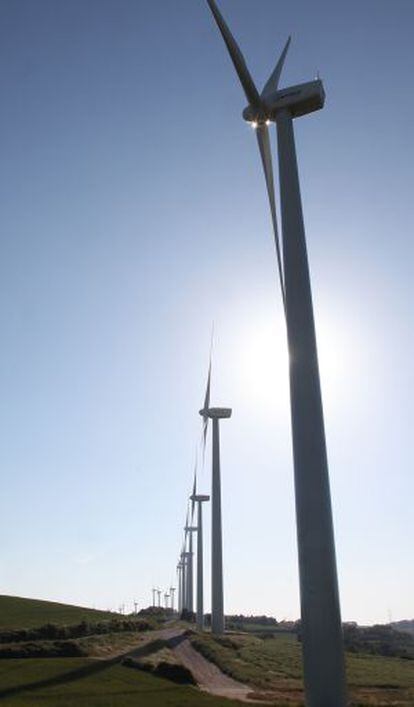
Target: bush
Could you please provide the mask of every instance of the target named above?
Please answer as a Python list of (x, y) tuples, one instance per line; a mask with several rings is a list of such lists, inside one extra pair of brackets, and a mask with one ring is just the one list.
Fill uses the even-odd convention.
[(86, 657), (87, 651), (76, 641), (69, 640), (65, 641), (46, 641), (30, 642), (19, 644), (13, 644), (9, 646), (5, 646), (0, 649), (0, 659), (5, 658), (16, 658), (20, 659), (25, 658), (44, 658), (67, 657)]
[(196, 614), (186, 609), (183, 609), (180, 616), (181, 620), (192, 623), (195, 623), (196, 619)]
[(394, 630), (392, 627), (384, 625), (378, 625), (370, 627), (359, 627), (353, 624), (344, 624), (344, 641), (346, 650), (355, 653), (368, 653), (374, 655), (381, 655), (387, 657), (398, 657), (408, 659), (414, 659), (414, 639), (410, 634)]
[(182, 665), (165, 662), (160, 662), (153, 671), (155, 675), (168, 679), (177, 684), (186, 684), (195, 685), (196, 682), (190, 670), (183, 666)]
[(197, 684), (190, 670), (180, 664), (174, 662), (162, 661), (156, 664), (149, 661), (138, 661), (131, 658), (127, 658), (122, 661), (123, 666), (144, 671), (171, 681), (178, 684), (196, 685)]
[(8, 643), (17, 643), (30, 641), (75, 639), (87, 636), (106, 634), (106, 633), (139, 632), (151, 630), (155, 627), (153, 622), (143, 619), (119, 619), (115, 618), (108, 621), (104, 621), (93, 623), (82, 621), (81, 623), (67, 626), (61, 626), (54, 624), (47, 624), (38, 628), (30, 629), (24, 629), (0, 632), (0, 644)]

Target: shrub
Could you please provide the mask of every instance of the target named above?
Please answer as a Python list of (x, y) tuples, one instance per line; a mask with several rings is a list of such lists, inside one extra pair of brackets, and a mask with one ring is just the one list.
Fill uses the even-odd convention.
[(190, 670), (183, 666), (182, 665), (170, 663), (162, 661), (157, 665), (153, 671), (154, 675), (168, 679), (175, 683), (182, 684), (188, 684), (195, 685), (196, 682)]

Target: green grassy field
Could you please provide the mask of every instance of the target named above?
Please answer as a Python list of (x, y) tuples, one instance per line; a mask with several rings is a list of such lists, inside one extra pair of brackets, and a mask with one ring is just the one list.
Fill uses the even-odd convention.
[[(76, 642), (84, 649), (78, 653), (90, 657), (4, 659), (0, 661), (0, 703), (4, 705), (74, 707), (128, 707), (134, 705), (145, 707), (221, 707), (240, 703), (210, 696), (191, 687), (177, 685), (158, 677), (121, 664), (120, 654), (126, 655), (143, 641), (144, 649), (148, 634), (128, 630), (122, 633), (109, 633), (79, 637)], [(301, 647), (294, 634), (276, 632), (273, 636), (261, 637), (246, 633), (231, 633), (217, 640), (209, 634), (193, 634), (192, 641), (200, 652), (235, 679), (251, 686), (252, 691), (268, 697), (268, 705), (303, 705)], [(348, 682), (354, 707), (391, 706), (414, 707), (414, 660), (360, 653), (347, 653)], [(114, 618), (111, 613), (54, 603), (6, 596), (0, 596), (0, 628), (6, 629), (36, 628), (49, 623), (65, 626), (85, 621), (92, 623)], [(156, 648), (160, 640), (154, 638), (153, 644)]]
[(177, 686), (170, 682), (130, 668), (104, 661), (96, 661), (81, 659), (45, 659), (43, 660), (9, 660), (0, 662), (0, 701), (2, 705), (13, 707), (225, 707), (242, 703), (213, 697), (199, 692), (194, 688)]
[(51, 602), (1, 595), (0, 598), (0, 629), (9, 629), (32, 628), (51, 623), (61, 625), (67, 625), (79, 623), (83, 621), (96, 621), (105, 620), (113, 618), (114, 614), (108, 612)]
[[(203, 655), (216, 664), (225, 672), (241, 682), (245, 682), (266, 693), (278, 695), (278, 700), (283, 698), (297, 700), (302, 697), (301, 647), (294, 635), (280, 634), (274, 638), (262, 639), (249, 635), (231, 635), (218, 640), (207, 635), (193, 637), (193, 643)], [(347, 669), (349, 689), (354, 705), (395, 705), (414, 706), (414, 661), (363, 654), (353, 654), (347, 653)]]

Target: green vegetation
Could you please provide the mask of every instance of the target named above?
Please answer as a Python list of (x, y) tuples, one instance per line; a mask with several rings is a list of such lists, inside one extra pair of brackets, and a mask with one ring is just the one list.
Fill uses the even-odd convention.
[(344, 637), (346, 649), (351, 652), (366, 653), (391, 657), (399, 657), (414, 660), (414, 636), (408, 632), (400, 631), (396, 630), (390, 626), (384, 625), (377, 625), (369, 627), (360, 627), (350, 624), (344, 626)]
[[(142, 612), (138, 617), (121, 617), (115, 614), (61, 604), (2, 596), (0, 600), (0, 657), (7, 658), (0, 661), (0, 700), (3, 704), (18, 707), (127, 707), (140, 704), (146, 707), (221, 707), (240, 703), (210, 696), (184, 684), (192, 681), (192, 675), (179, 664), (169, 642), (156, 634), (151, 641), (149, 631), (163, 625), (167, 617), (165, 612), (150, 610)], [(195, 648), (223, 671), (235, 679), (251, 686), (252, 693), (273, 705), (303, 705), (301, 647), (293, 628), (266, 617), (231, 616), (231, 628), (242, 627), (244, 632), (234, 632), (220, 638), (188, 631)], [(414, 705), (414, 638), (407, 633), (400, 633), (387, 626), (363, 628), (350, 625), (345, 627), (348, 680), (354, 707), (395, 705), (408, 707)], [(189, 624), (175, 623), (184, 629)]]
[(287, 690), (295, 689), (302, 690), (302, 673), (300, 645), (295, 637), (291, 635), (280, 634), (277, 638), (264, 640), (254, 636), (246, 635), (236, 635), (214, 638), (210, 635), (195, 635), (191, 638), (192, 644), (202, 655), (215, 664), (224, 672), (240, 682), (244, 682), (265, 690), (271, 689), (277, 681), (279, 688), (286, 686)]
[(138, 647), (142, 638), (135, 632), (119, 632), (90, 635), (74, 640), (42, 640), (12, 643), (0, 646), (0, 659), (19, 658), (42, 658), (65, 657), (105, 657), (124, 654)]
[(86, 636), (101, 635), (111, 633), (134, 632), (141, 632), (151, 630), (160, 625), (153, 619), (149, 620), (145, 620), (134, 618), (127, 620), (114, 618), (109, 621), (88, 622), (83, 621), (79, 624), (62, 626), (51, 623), (36, 628), (7, 630), (0, 630), (0, 644), (18, 643), (30, 641), (55, 640), (65, 640), (69, 639), (82, 638)]
[[(295, 636), (287, 634), (276, 634), (274, 638), (261, 639), (255, 636), (243, 634), (217, 638), (207, 635), (196, 635), (191, 639), (194, 647), (223, 671), (235, 679), (251, 685), (260, 691), (279, 699), (302, 700), (301, 647)], [(352, 698), (357, 705), (414, 705), (414, 670), (412, 661), (394, 657), (390, 658), (376, 655), (354, 654), (347, 653), (348, 681)]]
[[(166, 617), (162, 614), (144, 617), (122, 617), (118, 615), (59, 604), (8, 597), (0, 597), (0, 609), (8, 611), (2, 618), (9, 628), (0, 628), (0, 659), (15, 658), (46, 658), (69, 657), (104, 657), (111, 655), (125, 653), (138, 645), (141, 638), (136, 634), (150, 631), (160, 626)], [(69, 618), (79, 618), (83, 616), (82, 622), (68, 625), (63, 622)], [(34, 622), (52, 618), (56, 620), (39, 626)]]
[(127, 657), (122, 663), (124, 666), (149, 672), (158, 677), (164, 677), (176, 683), (180, 684), (195, 685), (196, 683), (192, 674), (187, 668), (182, 665), (168, 645), (167, 641), (160, 641), (161, 647), (148, 655), (144, 658), (138, 659)]
[(241, 703), (213, 697), (200, 692), (194, 688), (180, 686), (161, 678), (108, 661), (96, 661), (81, 659), (42, 659), (37, 660), (9, 660), (0, 662), (0, 701), (6, 707), (136, 707), (140, 705), (144, 707), (229, 707)]
[(89, 622), (114, 619), (115, 614), (108, 612), (45, 601), (1, 595), (0, 600), (0, 629), (24, 629), (38, 627), (51, 623), (59, 625), (79, 624), (84, 621)]

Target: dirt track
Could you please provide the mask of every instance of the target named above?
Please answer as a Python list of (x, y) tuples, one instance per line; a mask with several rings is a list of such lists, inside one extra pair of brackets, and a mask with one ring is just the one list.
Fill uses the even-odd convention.
[(189, 640), (185, 639), (172, 649), (174, 653), (183, 665), (189, 669), (197, 682), (200, 689), (215, 695), (243, 701), (250, 701), (248, 695), (252, 689), (234, 680), (220, 671), (219, 668), (205, 658), (193, 648)]

